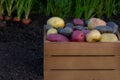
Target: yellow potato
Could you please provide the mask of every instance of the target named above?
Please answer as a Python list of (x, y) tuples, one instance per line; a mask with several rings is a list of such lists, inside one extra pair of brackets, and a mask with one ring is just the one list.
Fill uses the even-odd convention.
[(101, 37), (101, 33), (97, 30), (91, 30), (86, 36), (86, 41), (89, 42), (96, 42), (100, 41)]
[(62, 27), (62, 29), (65, 25), (65, 23), (63, 19), (59, 17), (50, 17), (52, 18), (48, 19), (47, 24), (51, 25), (54, 29), (55, 28)]
[(49, 29), (47, 32), (47, 36), (49, 34), (53, 34), (57, 33), (57, 30), (53, 28)]
[(118, 39), (116, 35), (112, 33), (104, 33), (103, 32), (102, 37), (100, 41), (101, 42), (114, 42), (118, 41)]
[(106, 26), (106, 22), (104, 20), (97, 18), (91, 18), (88, 23), (88, 27), (89, 29), (93, 29), (98, 26), (104, 26), (102, 27)]

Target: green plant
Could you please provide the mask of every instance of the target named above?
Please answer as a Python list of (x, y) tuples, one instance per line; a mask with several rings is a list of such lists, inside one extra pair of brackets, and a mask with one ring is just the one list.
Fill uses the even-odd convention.
[(72, 1), (73, 0), (47, 0), (47, 13), (46, 14), (48, 15), (52, 14), (52, 16), (56, 16), (64, 18), (68, 17), (70, 15), (71, 9), (72, 5), (71, 7)]
[(20, 19), (23, 13), (23, 9), (25, 1), (26, 0), (17, 0), (16, 5), (17, 17), (19, 19)]
[(96, 12), (95, 11), (96, 17), (101, 18), (104, 14), (105, 13), (104, 8), (105, 7), (104, 4), (104, 0), (99, 0), (99, 5), (97, 5)]
[(104, 3), (105, 8), (103, 9), (105, 9), (105, 13), (107, 17), (108, 18), (112, 16), (113, 13), (115, 16), (116, 12), (116, 5), (115, 0), (104, 0), (105, 4)]
[(90, 18), (91, 17), (96, 15), (95, 12), (96, 14), (96, 9), (99, 4), (99, 0), (84, 0), (84, 7), (83, 5), (84, 13), (84, 19), (86, 20)]
[(25, 0), (25, 2), (23, 8), (25, 15), (25, 19), (28, 19), (33, 5), (34, 1), (32, 0)]
[(46, 3), (47, 5), (46, 0), (34, 0), (34, 3), (32, 8), (31, 13), (40, 13), (45, 14), (46, 12), (45, 13), (46, 9)]
[(83, 6), (83, 0), (75, 0), (75, 6), (76, 4), (75, 9), (75, 17), (77, 18), (81, 18), (83, 13), (83, 9), (84, 11)]
[(118, 16), (120, 13), (120, 1), (116, 0), (115, 0), (116, 2), (116, 10)]
[(3, 5), (4, 1), (5, 0), (0, 0), (0, 15), (3, 15), (4, 9)]
[(8, 16), (11, 16), (12, 13), (15, 9), (15, 0), (5, 0), (5, 8), (7, 12)]

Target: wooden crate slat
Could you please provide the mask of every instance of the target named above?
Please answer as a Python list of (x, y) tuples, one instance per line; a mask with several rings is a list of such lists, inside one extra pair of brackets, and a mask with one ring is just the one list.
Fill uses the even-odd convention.
[(45, 42), (44, 45), (44, 51), (46, 54), (44, 55), (115, 55), (119, 53), (120, 51), (119, 47), (120, 48), (119, 42), (109, 43), (100, 43), (102, 42), (96, 43), (90, 43), (84, 42), (86, 43), (82, 42), (84, 43), (80, 42), (64, 42), (60, 43), (52, 42)]
[(44, 59), (45, 63), (44, 62), (45, 68), (46, 69), (117, 69), (118, 63), (117, 65), (117, 60), (115, 56), (111, 57), (50, 57), (52, 56), (48, 57)]
[(120, 76), (117, 74), (120, 74), (120, 72), (119, 72), (115, 70), (114, 71), (112, 70), (106, 71), (100, 70), (102, 71), (45, 71), (44, 76), (45, 74), (44, 80), (120, 80)]

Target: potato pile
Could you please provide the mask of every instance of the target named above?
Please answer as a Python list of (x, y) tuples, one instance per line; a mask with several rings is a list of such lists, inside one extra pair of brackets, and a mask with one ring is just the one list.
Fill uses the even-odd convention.
[(72, 22), (66, 23), (65, 22), (62, 18), (58, 17), (52, 17), (48, 19), (47, 24), (44, 25), (45, 30), (46, 34), (46, 40), (53, 42), (117, 42), (118, 40), (118, 38), (116, 34), (118, 33), (118, 25), (115, 23), (111, 21), (112, 22), (105, 22), (104, 20), (97, 18), (92, 18), (87, 21), (83, 21), (82, 19), (78, 18), (74, 18)]

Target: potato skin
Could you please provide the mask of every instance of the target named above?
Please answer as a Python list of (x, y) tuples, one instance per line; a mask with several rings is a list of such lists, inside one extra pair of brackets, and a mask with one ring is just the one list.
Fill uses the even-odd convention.
[(73, 23), (77, 26), (83, 26), (84, 25), (84, 21), (82, 19), (78, 18), (74, 18), (73, 21)]
[(59, 17), (51, 17), (51, 18), (47, 20), (47, 24), (52, 26), (54, 28), (62, 27), (62, 29), (65, 25), (65, 23), (63, 19)]
[(91, 30), (86, 36), (86, 41), (89, 42), (99, 42), (101, 38), (101, 33), (97, 30)]
[(101, 35), (101, 39), (100, 42), (117, 42), (118, 40), (117, 36), (115, 34), (111, 33), (104, 33)]
[(109, 26), (96, 26), (98, 27), (94, 28), (102, 33), (113, 33), (114, 30), (112, 30), (114, 29)]
[(50, 34), (58, 33), (57, 32), (57, 30), (53, 28), (52, 28), (47, 31), (47, 35)]
[(48, 41), (55, 42), (69, 42), (69, 39), (66, 37), (60, 34), (48, 34), (46, 38)]
[(85, 36), (84, 32), (77, 30), (76, 30), (72, 33), (71, 38), (71, 40), (75, 42), (84, 42), (85, 40)]
[(97, 26), (106, 26), (106, 22), (104, 20), (97, 18), (91, 18), (88, 23), (88, 27), (89, 29), (93, 29)]
[(112, 22), (107, 22), (107, 26), (111, 27), (113, 29), (113, 33), (115, 33), (115, 35), (118, 31), (118, 25), (116, 23)]

